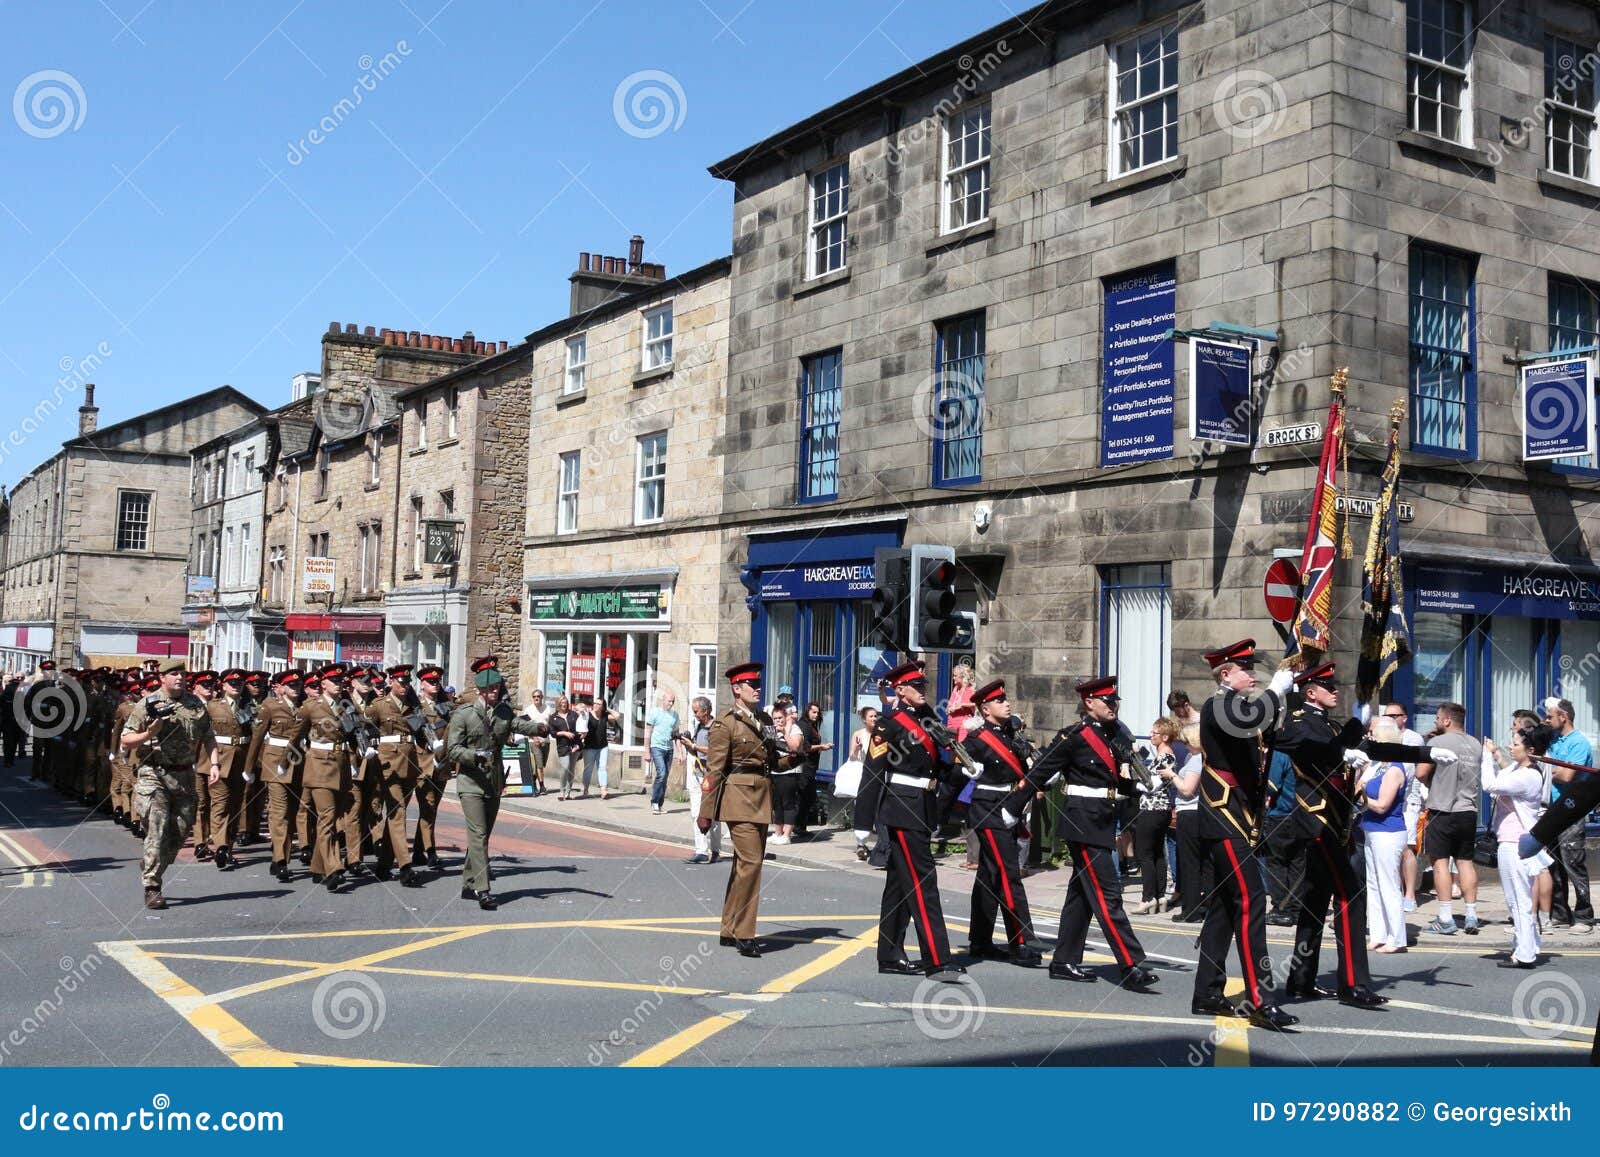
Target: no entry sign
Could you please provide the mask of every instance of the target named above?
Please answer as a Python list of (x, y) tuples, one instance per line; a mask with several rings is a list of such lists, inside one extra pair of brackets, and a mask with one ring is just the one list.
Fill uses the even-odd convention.
[(1274, 622), (1287, 625), (1293, 621), (1298, 602), (1300, 578), (1296, 565), (1290, 559), (1276, 559), (1267, 569), (1264, 587), (1264, 596), (1267, 612)]

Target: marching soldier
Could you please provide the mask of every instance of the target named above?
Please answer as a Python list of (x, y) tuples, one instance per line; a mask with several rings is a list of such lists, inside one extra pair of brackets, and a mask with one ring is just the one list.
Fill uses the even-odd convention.
[(365, 709), (373, 697), (368, 669), (358, 666), (343, 673), (341, 679), (340, 720), (349, 754), (349, 773), (341, 805), (339, 826), (344, 846), (345, 873), (354, 878), (365, 878), (371, 874), (363, 861), (371, 827), (370, 815), (374, 785), (378, 777), (375, 768), (377, 753), (371, 726), (366, 720)]
[(546, 733), (545, 726), (515, 715), (504, 699), (505, 684), (498, 668), (483, 668), (473, 678), (479, 695), (469, 704), (452, 711), (448, 727), (445, 755), (458, 767), (458, 798), (467, 830), (468, 845), (462, 879), (462, 899), (476, 899), (482, 910), (494, 910), (499, 904), (490, 889), (488, 846), (506, 781), (501, 751), (513, 735), (540, 736)]
[[(962, 741), (964, 749), (982, 769), (974, 784), (967, 822), (978, 847), (979, 864), (972, 895), (969, 954), (975, 958), (1007, 959), (1020, 966), (1037, 967), (1043, 962), (1018, 866), (1019, 854), (1015, 832), (1039, 787), (1029, 776), (1030, 755), (1010, 727), (1012, 712), (1003, 680), (995, 680), (978, 689), (974, 697), (982, 723)], [(992, 942), (997, 910), (1003, 918), (1009, 952), (999, 951)]]
[[(1288, 755), (1295, 768), (1295, 802), (1299, 833), (1307, 840), (1306, 883), (1287, 988), (1290, 996), (1310, 1000), (1336, 996), (1340, 1003), (1370, 1010), (1388, 1001), (1370, 989), (1366, 943), (1367, 923), (1365, 881), (1352, 866), (1349, 847), (1355, 819), (1351, 771), (1372, 759), (1426, 765), (1454, 761), (1454, 752), (1366, 740), (1363, 722), (1350, 718), (1341, 729), (1328, 715), (1339, 706), (1334, 662), (1327, 662), (1297, 675), (1294, 681), (1303, 696), (1303, 705), (1293, 708), (1272, 739), (1273, 748)], [(1333, 923), (1338, 955), (1338, 986), (1332, 991), (1316, 982), (1324, 923), (1331, 900), (1335, 906)]]
[[(242, 784), (232, 791), (233, 811), (232, 829), (236, 834), (236, 847), (258, 841), (267, 805), (267, 787), (251, 766), (244, 766)], [(260, 706), (269, 696), (270, 675), (263, 671), (240, 671), (241, 691), (237, 713), (242, 727), (253, 734)]]
[(474, 677), (457, 697), (455, 705), (456, 709), (463, 707), (474, 701), (478, 696), (478, 690), (476, 684), (476, 676), (486, 671), (498, 671), (498, 657), (492, 654), (474, 660), (469, 666), (469, 673)]
[(111, 795), (113, 821), (129, 828), (134, 823), (132, 795), (134, 786), (134, 770), (131, 762), (132, 750), (120, 744), (123, 727), (137, 702), (140, 686), (137, 676), (124, 673), (120, 685), (120, 699), (113, 714), (110, 733), (113, 738), (111, 756)]
[(52, 732), (57, 721), (52, 704), (57, 705), (59, 675), (55, 661), (50, 658), (39, 661), (36, 678), (24, 693), (24, 714), (28, 723), (32, 760), (31, 779), (52, 784), (56, 741)]
[(450, 764), (445, 755), (445, 741), (452, 705), (443, 692), (443, 668), (426, 664), (417, 670), (420, 695), (417, 705), (426, 730), (427, 743), (419, 742), (416, 752), (417, 764), (417, 786), (415, 795), (418, 807), (418, 816), (412, 850), (412, 862), (425, 861), (430, 868), (441, 867), (436, 846), (436, 818), (445, 785), (450, 777)]
[[(1300, 1019), (1282, 1009), (1273, 998), (1275, 983), (1265, 935), (1265, 898), (1256, 850), (1261, 841), (1260, 825), (1267, 784), (1263, 736), (1282, 715), (1284, 694), (1293, 681), (1292, 672), (1280, 668), (1266, 693), (1260, 693), (1254, 673), (1254, 639), (1247, 639), (1204, 655), (1220, 687), (1201, 707), (1200, 736), (1203, 760), (1198, 807), (1202, 854), (1212, 862), (1216, 882), (1200, 934), (1200, 953), (1191, 1008), (1195, 1015), (1246, 1017), (1259, 1027), (1282, 1032)], [(1236, 936), (1247, 999), (1242, 1009), (1225, 995), (1227, 949)]]
[(134, 805), (146, 829), (141, 867), (146, 908), (159, 910), (168, 907), (162, 892), (162, 878), (186, 840), (196, 812), (195, 783), (197, 761), (210, 782), (216, 782), (221, 773), (211, 722), (202, 702), (182, 689), (183, 661), (170, 660), (160, 674), (158, 691), (135, 706), (124, 725), (121, 741), (123, 746), (142, 750)]
[[(196, 805), (193, 827), (195, 842), (194, 856), (197, 861), (205, 862), (212, 859), (217, 849), (213, 849), (212, 844), (214, 838), (223, 854), (223, 869), (227, 863), (227, 844), (224, 837), (213, 827), (215, 819), (222, 815), (213, 806), (214, 796), (223, 790), (220, 780), (214, 785), (206, 777), (200, 776), (196, 783)], [(200, 671), (192, 674), (189, 679), (189, 692), (203, 704), (215, 730), (215, 718), (211, 713), (211, 706), (218, 693), (218, 677), (216, 672)]]
[(1065, 780), (1058, 832), (1068, 847), (1074, 869), (1063, 906), (1055, 950), (1050, 967), (1050, 978), (1084, 982), (1096, 980), (1095, 974), (1081, 967), (1091, 912), (1097, 920), (1122, 973), (1121, 985), (1138, 992), (1151, 989), (1159, 977), (1144, 965), (1145, 955), (1123, 907), (1119, 875), (1112, 860), (1119, 797), (1134, 793), (1134, 782), (1126, 769), (1135, 757), (1129, 732), (1118, 718), (1117, 677), (1105, 676), (1080, 682), (1075, 689), (1080, 699), (1080, 722), (1062, 729), (1036, 763), (1035, 774), (1046, 783), (1060, 775)]
[(111, 809), (110, 795), (112, 771), (112, 751), (120, 747), (112, 727), (119, 698), (117, 690), (119, 676), (108, 667), (102, 667), (96, 671), (94, 703), (95, 707), (95, 749), (89, 788), (94, 807), (98, 810)]
[[(287, 670), (271, 677), (272, 696), (259, 709), (244, 762), (246, 773), (265, 785), (271, 849), (271, 872), (280, 882), (291, 883), (292, 877), (288, 864), (294, 820), (302, 787), (301, 774), (304, 758), (303, 743), (307, 728), (297, 708), (301, 677), (299, 671)], [(313, 833), (303, 830), (299, 835), (308, 852), (313, 846)]]
[[(336, 845), (335, 832), (344, 802), (349, 794), (351, 753), (341, 717), (344, 707), (341, 682), (344, 668), (331, 664), (318, 670), (313, 678), (314, 693), (309, 693), (299, 715), (305, 740), (305, 756), (301, 780), (309, 826), (301, 835), (312, 850), (310, 865), (313, 883), (323, 883), (329, 892), (339, 892), (346, 876)], [(359, 844), (355, 850), (359, 864)]]
[(232, 851), (238, 818), (243, 810), (238, 803), (256, 777), (246, 758), (251, 738), (251, 723), (254, 712), (243, 692), (245, 671), (234, 668), (223, 671), (218, 681), (221, 691), (206, 704), (221, 753), (222, 775), (211, 789), (211, 831), (215, 844), (214, 858), (219, 870), (227, 870), (238, 862)]
[(410, 681), (413, 668), (409, 663), (388, 668), (389, 692), (372, 700), (364, 714), (377, 730), (378, 769), (374, 789), (379, 799), (380, 813), (372, 832), (377, 858), (376, 876), (381, 880), (389, 880), (391, 873), (390, 863), (398, 865), (400, 882), (404, 887), (422, 887), (423, 881), (413, 869), (406, 829), (406, 815), (416, 784), (417, 769), (414, 737), (409, 719), (412, 710)]
[[(880, 914), (877, 956), (879, 973), (910, 975), (920, 971), (937, 980), (956, 983), (965, 969), (952, 963), (930, 842), (941, 821), (941, 788), (961, 790), (967, 778), (953, 766), (949, 753), (949, 737), (926, 698), (927, 686), (922, 664), (910, 660), (890, 671), (885, 680), (896, 696), (895, 706), (885, 709), (871, 737), (855, 808), (854, 828), (867, 831), (881, 820), (889, 838), (889, 861)], [(906, 958), (903, 947), (907, 924), (915, 921), (923, 958), (920, 967)]]
[(720, 946), (734, 947), (743, 957), (760, 958), (762, 948), (756, 938), (761, 873), (772, 814), (770, 777), (774, 771), (794, 766), (800, 759), (781, 744), (770, 717), (760, 709), (762, 664), (750, 662), (726, 670), (734, 704), (709, 727), (706, 780), (696, 826), (705, 834), (717, 823), (727, 823), (734, 851), (721, 918)]

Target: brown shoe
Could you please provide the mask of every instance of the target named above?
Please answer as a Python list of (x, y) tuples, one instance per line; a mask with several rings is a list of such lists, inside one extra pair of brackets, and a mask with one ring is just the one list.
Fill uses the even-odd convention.
[(147, 909), (160, 910), (165, 910), (168, 906), (159, 886), (154, 887), (145, 887), (144, 892), (144, 905)]

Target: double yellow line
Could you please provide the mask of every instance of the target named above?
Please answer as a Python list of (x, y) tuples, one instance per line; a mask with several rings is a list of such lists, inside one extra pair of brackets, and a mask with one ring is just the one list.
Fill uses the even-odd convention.
[(0, 831), (0, 854), (22, 873), (18, 880), (5, 886), (22, 887), (50, 886), (54, 881), (54, 872), (38, 865), (27, 851), (12, 837)]

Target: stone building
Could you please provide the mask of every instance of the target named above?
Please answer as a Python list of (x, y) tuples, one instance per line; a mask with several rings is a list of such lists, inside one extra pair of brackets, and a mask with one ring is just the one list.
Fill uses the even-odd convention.
[(526, 510), (529, 373), (529, 346), (501, 344), (492, 354), (397, 394), (400, 428), (396, 577), (384, 602), (388, 655), (393, 661), (442, 665), (450, 685), (466, 687), (471, 658), (494, 653), (509, 684), (517, 681), (522, 568), (522, 538)]
[(672, 690), (685, 720), (691, 695), (718, 696), (717, 611), (721, 547), (717, 523), (723, 503), (721, 445), (729, 330), (729, 259), (721, 258), (674, 277), (642, 260), (642, 241), (635, 237), (628, 259), (581, 254), (573, 278), (572, 315), (529, 336), (532, 419), (528, 427), (522, 647), (520, 694), (542, 686), (547, 694), (604, 696), (621, 722), (621, 752), (611, 756), (611, 775), (637, 777), (646, 766), (644, 717), (661, 690)]
[(305, 669), (326, 661), (381, 663), (385, 661), (384, 600), (395, 578), (396, 527), (399, 523), (399, 393), (487, 356), (490, 344), (467, 334), (459, 338), (332, 323), (323, 338), (319, 382), (311, 396), (310, 424), (286, 429), (283, 449), (271, 466), (263, 535), (267, 550), (269, 605), (283, 608), (290, 663)]
[[(1600, 600), (1593, 542), (1595, 461), (1525, 462), (1519, 442), (1517, 359), (1535, 351), (1600, 346), (1600, 236), (1581, 227), (1600, 200), (1593, 46), (1600, 32), (1592, 4), (1395, 0), (1364, 2), (1045, 3), (738, 152), (710, 169), (734, 185), (732, 306), (725, 460), (721, 649), (766, 659), (769, 679), (825, 703), (837, 741), (887, 658), (863, 644), (874, 548), (924, 542), (957, 548), (963, 596), (980, 617), (977, 668), (1008, 677), (1022, 713), (1054, 727), (1070, 715), (1074, 680), (1105, 670), (1122, 676), (1125, 716), (1143, 732), (1171, 687), (1209, 688), (1201, 651), (1246, 635), (1279, 648), (1260, 593), (1269, 560), (1300, 551), (1319, 446), (1280, 429), (1326, 421), (1331, 372), (1350, 366), (1350, 495), (1375, 495), (1391, 404), (1405, 401), (1402, 541), (1417, 654), (1393, 688), (1422, 717), (1440, 700), (1466, 703), (1469, 731), (1503, 734), (1510, 711), (1558, 688), (1579, 703), (1580, 727), (1600, 731), (1600, 680), (1571, 678), (1576, 662), (1600, 663)], [(1191, 385), (1190, 349), (1167, 332), (1205, 330), (1243, 345), (1257, 395), (1238, 448), (1190, 437), (1191, 413), (1215, 415), (1223, 396)], [(1360, 561), (1339, 567), (1334, 656), (1353, 674)], [(1351, 520), (1358, 561), (1368, 523)]]
[(3, 547), (3, 585), (0, 589), (0, 661), (10, 670), (29, 670), (47, 656), (62, 666), (132, 666), (144, 658), (185, 657), (189, 636), (180, 619), (190, 536), (190, 450), (262, 414), (263, 407), (227, 385), (100, 429), (93, 385), (89, 384), (80, 411), (80, 434), (23, 477), (11, 491)]

